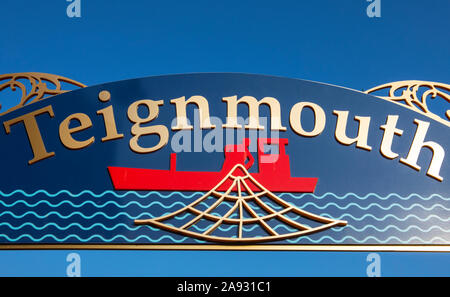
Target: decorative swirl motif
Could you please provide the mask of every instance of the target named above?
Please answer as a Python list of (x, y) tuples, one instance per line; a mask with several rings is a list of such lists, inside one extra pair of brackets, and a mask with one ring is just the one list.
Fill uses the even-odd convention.
[[(16, 105), (5, 111), (2, 111), (2, 107), (0, 103), (0, 116), (12, 111), (43, 99), (48, 95), (52, 96), (70, 91), (68, 90), (62, 90), (61, 85), (62, 82), (67, 83), (82, 88), (86, 87), (85, 85), (74, 80), (57, 75), (33, 72), (27, 72), (23, 73), (17, 73), (0, 75), (0, 92), (9, 87), (13, 92), (18, 88), (21, 90), (22, 94), (19, 104)], [(31, 86), (28, 91), (26, 85), (19, 79), (24, 79), (28, 81)], [(48, 83), (53, 84), (54, 88), (53, 89), (48, 86)], [(2, 83), (1, 82), (7, 80), (7, 81)]]
[[(364, 93), (371, 94), (380, 90), (389, 89), (389, 93), (388, 96), (377, 96), (381, 98), (392, 102), (399, 103), (415, 111), (423, 114), (448, 126), (450, 126), (450, 109), (446, 110), (445, 117), (441, 117), (429, 110), (428, 102), (427, 100), (430, 95), (433, 100), (438, 96), (443, 99), (448, 103), (450, 103), (450, 93), (450, 85), (442, 83), (422, 81), (412, 80), (401, 81), (384, 84), (368, 90)], [(426, 90), (420, 95), (419, 89), (426, 88)], [(401, 91), (402, 91), (400, 95), (396, 95), (395, 93)]]

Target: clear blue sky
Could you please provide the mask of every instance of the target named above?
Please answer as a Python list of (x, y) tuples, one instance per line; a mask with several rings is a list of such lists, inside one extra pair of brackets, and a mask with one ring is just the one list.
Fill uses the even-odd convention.
[(367, 0), (275, 1), (207, 1), (89, 0), (81, 0), (82, 17), (70, 19), (66, 15), (66, 8), (69, 3), (64, 0), (3, 0), (0, 15), (0, 23), (3, 29), (0, 41), (0, 73), (35, 71), (59, 74), (83, 82), (88, 85), (137, 77), (165, 74), (193, 72), (241, 72), (277, 75), (318, 81), (360, 89), (398, 80), (415, 79), (450, 82), (450, 50), (449, 21), (450, 2), (446, 0), (399, 0), (393, 1), (381, 0), (381, 18), (368, 18), (366, 14)]
[[(69, 3), (64, 0), (2, 0), (0, 12), (0, 74), (32, 71), (59, 74), (89, 85), (131, 78), (165, 74), (195, 72), (239, 72), (275, 75), (318, 81), (362, 90), (392, 81), (415, 79), (450, 83), (450, 68), (450, 0), (381, 0), (381, 18), (369, 18), (366, 14), (367, 0), (221, 1), (81, 0), (81, 18), (67, 18), (66, 8)], [(173, 268), (172, 275), (187, 275), (191, 270), (200, 275), (220, 275), (219, 270), (231, 276), (234, 267), (243, 261), (254, 263), (265, 261), (266, 266), (256, 266), (246, 272), (252, 275), (318, 275), (365, 275), (365, 253), (277, 253), (207, 252), (119, 252), (81, 251), (83, 275), (132, 274), (167, 275)], [(65, 251), (49, 252), (24, 251), (20, 252), (0, 252), (0, 275), (65, 275)], [(450, 254), (381, 253), (383, 275), (437, 274), (450, 275)], [(190, 259), (197, 256), (204, 265), (196, 267)]]

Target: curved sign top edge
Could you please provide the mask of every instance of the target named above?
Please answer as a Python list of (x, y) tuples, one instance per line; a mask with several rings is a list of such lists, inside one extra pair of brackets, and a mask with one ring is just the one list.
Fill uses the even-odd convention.
[[(101, 83), (93, 86), (88, 86), (69, 78), (52, 74), (36, 72), (23, 72), (0, 75), (0, 81), (10, 77), (11, 80), (0, 85), (0, 92), (9, 86), (14, 92), (17, 87), (22, 91), (22, 96), (19, 103), (6, 111), (2, 111), (0, 106), (0, 117), (3, 115), (30, 104), (46, 98), (45, 95), (53, 96), (67, 92), (70, 92), (74, 90), (62, 90), (60, 82), (64, 82), (80, 88), (93, 87), (99, 86), (107, 84), (146, 78), (155, 77), (195, 75), (213, 74), (211, 75), (232, 74), (241, 75), (260, 76), (303, 81), (325, 85), (371, 95), (388, 101), (425, 115), (434, 120), (450, 127), (450, 108), (444, 112), (446, 119), (432, 112), (428, 109), (426, 101), (427, 96), (432, 95), (434, 99), (436, 95), (440, 96), (450, 104), (450, 95), (436, 89), (438, 87), (450, 92), (450, 85), (443, 83), (418, 80), (407, 80), (388, 83), (373, 87), (366, 91), (361, 91), (351, 88), (343, 86), (322, 82), (298, 78), (294, 78), (276, 75), (261, 74), (257, 73), (233, 72), (202, 72), (180, 73), (155, 75), (121, 80), (112, 82)], [(24, 85), (16, 80), (21, 78), (28, 79), (31, 84), (31, 90), (27, 91)], [(431, 89), (423, 94), (420, 100), (417, 95), (418, 87), (425, 86)], [(371, 93), (389, 88), (389, 96), (382, 96)], [(407, 88), (407, 90), (402, 92), (400, 96), (393, 94), (401, 88)], [(55, 89), (50, 89), (46, 86), (45, 81), (49, 82), (55, 86)], [(40, 90), (39, 86), (42, 86)]]
[[(16, 73), (0, 75), (0, 82), (8, 77), (12, 80), (0, 84), (0, 93), (8, 87), (13, 88), (18, 88), (23, 92), (19, 103), (5, 111), (1, 110), (1, 103), (0, 106), (0, 117), (8, 113), (25, 106), (46, 98), (45, 95), (53, 96), (75, 90), (62, 90), (59, 81), (65, 82), (72, 85), (80, 88), (95, 87), (107, 84), (141, 79), (155, 77), (197, 75), (213, 75), (230, 74), (256, 76), (262, 76), (276, 78), (297, 80), (325, 85), (370, 95), (404, 107), (416, 112), (423, 114), (434, 120), (450, 127), (450, 109), (445, 111), (445, 115), (448, 119), (443, 118), (432, 112), (427, 108), (426, 97), (431, 94), (433, 98), (438, 94), (450, 104), (450, 95), (436, 90), (436, 86), (450, 92), (450, 85), (443, 83), (418, 80), (406, 80), (387, 83), (371, 88), (366, 91), (361, 91), (344, 86), (305, 79), (286, 77), (286, 76), (239, 72), (203, 72), (181, 73), (155, 75), (121, 80), (88, 86), (69, 78), (57, 75), (37, 72), (24, 72), (22, 73)], [(431, 88), (430, 92), (425, 92), (419, 100), (416, 94), (418, 89), (408, 90), (411, 88), (422, 85)], [(31, 84), (31, 89), (27, 92), (24, 85), (16, 80), (21, 78), (28, 79)], [(381, 96), (372, 93), (389, 88), (389, 96)], [(406, 93), (404, 90), (400, 96), (395, 96), (394, 92), (402, 88), (407, 88)], [(55, 89), (50, 89), (45, 85), (45, 81), (51, 82), (55, 87)], [(43, 89), (39, 90), (39, 85), (43, 85)]]

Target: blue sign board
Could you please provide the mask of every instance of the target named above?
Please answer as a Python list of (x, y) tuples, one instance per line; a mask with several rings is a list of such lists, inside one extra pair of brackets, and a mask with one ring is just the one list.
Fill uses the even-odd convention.
[[(0, 156), (2, 166), (0, 192), (0, 247), (4, 249), (109, 249), (222, 250), (395, 251), (448, 251), (450, 247), (448, 228), (450, 190), (450, 168), (446, 153), (449, 146), (447, 115), (430, 112), (425, 100), (415, 102), (413, 97), (376, 96), (375, 92), (388, 87), (394, 89), (397, 85), (384, 86), (366, 93), (316, 82), (260, 75), (213, 73), (160, 76), (128, 80), (87, 87), (67, 79), (62, 81), (82, 88), (65, 92), (51, 93), (41, 83), (35, 90), (37, 99), (0, 114)], [(422, 98), (430, 97), (445, 104), (445, 88), (409, 82), (399, 90), (413, 90), (413, 85), (427, 88)], [(43, 93), (55, 95), (44, 99)]]

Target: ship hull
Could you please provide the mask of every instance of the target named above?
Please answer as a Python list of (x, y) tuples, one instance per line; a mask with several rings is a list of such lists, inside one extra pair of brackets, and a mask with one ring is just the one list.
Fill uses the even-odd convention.
[[(108, 167), (108, 169), (113, 185), (116, 190), (177, 191), (209, 191), (223, 179), (227, 172), (201, 172), (149, 169), (114, 167)], [(270, 174), (252, 173), (250, 174), (264, 186), (274, 192), (287, 192), (298, 193), (300, 192), (313, 193), (318, 180), (317, 178), (301, 177), (292, 177), (281, 174), (276, 175)], [(224, 185), (216, 190), (220, 191), (225, 191), (229, 185)], [(251, 190), (258, 190), (257, 185), (250, 185)]]

